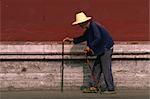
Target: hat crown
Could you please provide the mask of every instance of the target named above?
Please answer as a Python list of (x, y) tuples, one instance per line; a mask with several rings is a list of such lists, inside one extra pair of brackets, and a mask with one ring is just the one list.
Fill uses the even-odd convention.
[(91, 20), (91, 17), (87, 17), (85, 13), (83, 12), (79, 12), (81, 13), (76, 14), (76, 21), (72, 24), (75, 25), (73, 24), (78, 24), (89, 20), (90, 18)]
[(76, 19), (77, 21), (84, 20), (88, 17), (84, 14), (86, 13), (81, 12), (77, 14), (76, 15)]

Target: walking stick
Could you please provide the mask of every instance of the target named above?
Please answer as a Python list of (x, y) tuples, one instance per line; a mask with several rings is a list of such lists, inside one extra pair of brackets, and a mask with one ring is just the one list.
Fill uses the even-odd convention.
[(94, 85), (90, 86), (88, 87), (90, 88), (84, 88), (80, 90), (83, 90), (83, 93), (97, 93), (99, 89), (98, 90), (98, 85), (99, 81), (97, 81), (97, 80), (94, 73), (93, 74), (92, 65), (91, 67), (90, 62), (88, 58), (88, 53), (85, 53), (86, 57), (86, 62), (91, 72), (91, 79), (96, 83)]
[(95, 75), (94, 74), (92, 70), (92, 67), (88, 58), (88, 55), (86, 53), (86, 62), (91, 72), (92, 80), (95, 81), (96, 81)]
[(99, 81), (97, 81), (97, 80), (94, 73), (93, 72), (92, 67), (88, 58), (88, 55), (86, 53), (86, 62), (91, 72), (92, 80), (97, 83), (95, 85), (94, 87), (97, 87), (99, 83)]
[(64, 82), (64, 42), (62, 42), (62, 61), (61, 74), (61, 92), (63, 92)]

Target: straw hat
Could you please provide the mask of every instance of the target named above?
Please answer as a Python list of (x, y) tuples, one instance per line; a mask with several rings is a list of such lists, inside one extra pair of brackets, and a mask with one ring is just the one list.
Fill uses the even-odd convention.
[(73, 25), (85, 22), (91, 19), (91, 17), (87, 17), (84, 12), (79, 12), (81, 13), (76, 14), (76, 21), (71, 24)]

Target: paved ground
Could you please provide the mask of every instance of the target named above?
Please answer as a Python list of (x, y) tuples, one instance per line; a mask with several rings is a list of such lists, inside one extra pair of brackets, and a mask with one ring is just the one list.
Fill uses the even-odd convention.
[(71, 91), (73, 90), (64, 91), (62, 94), (60, 91), (20, 91), (0, 92), (0, 99), (150, 99), (150, 90), (146, 89), (145, 90), (141, 89), (137, 90), (133, 90), (125, 89), (127, 90), (123, 89), (125, 90), (121, 89), (123, 90), (119, 90), (118, 89), (117, 94), (108, 95), (104, 95), (103, 93), (103, 95), (99, 93), (91, 93), (93, 94), (85, 93), (80, 92), (82, 91), (76, 90)]

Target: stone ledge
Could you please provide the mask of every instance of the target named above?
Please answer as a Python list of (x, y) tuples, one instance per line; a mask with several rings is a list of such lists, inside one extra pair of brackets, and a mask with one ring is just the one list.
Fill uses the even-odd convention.
[[(38, 43), (34, 43), (27, 45), (28, 44), (21, 45), (23, 44), (19, 44), (13, 45), (15, 44), (9, 44), (5, 43), (0, 45), (0, 59), (36, 59), (62, 59), (62, 45), (58, 43), (52, 43), (48, 44), (48, 43), (41, 42), (40, 44)], [(119, 58), (126, 59), (124, 58), (133, 59), (150, 59), (150, 44), (146, 43), (147, 44), (129, 44), (119, 43), (115, 45), (114, 48), (113, 58), (115, 59)], [(64, 58), (67, 59), (85, 59), (85, 57), (83, 51), (83, 50), (85, 46), (84, 44), (74, 45), (70, 44), (66, 44), (64, 47), (64, 54), (65, 54)], [(91, 56), (90, 58), (92, 58)]]
[[(57, 45), (53, 44), (51, 45), (0, 45), (0, 54), (32, 54), (30, 53), (35, 54), (49, 54), (53, 53), (56, 54), (60, 54), (62, 51), (62, 45)], [(114, 48), (114, 53), (150, 53), (150, 45), (115, 45)], [(82, 54), (83, 50), (83, 49), (85, 45), (65, 45), (64, 47), (65, 49), (63, 50), (67, 53), (74, 52), (81, 52)]]

